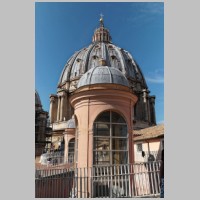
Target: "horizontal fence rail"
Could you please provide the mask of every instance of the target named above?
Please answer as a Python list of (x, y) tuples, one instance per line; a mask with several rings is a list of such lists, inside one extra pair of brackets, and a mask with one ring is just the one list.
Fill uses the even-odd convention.
[(38, 198), (99, 198), (107, 197), (109, 198), (126, 197), (154, 197), (159, 196), (160, 190), (160, 182), (159, 175), (160, 161), (153, 161), (155, 162), (139, 163), (123, 165), (99, 166), (95, 166), (91, 168), (73, 168), (68, 166), (68, 168), (57, 168), (35, 169), (35, 197)]

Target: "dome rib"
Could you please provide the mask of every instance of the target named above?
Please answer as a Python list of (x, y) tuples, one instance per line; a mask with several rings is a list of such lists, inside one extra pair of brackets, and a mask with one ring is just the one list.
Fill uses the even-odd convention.
[(125, 76), (126, 74), (125, 61), (123, 59), (121, 53), (119, 49), (120, 48), (115, 46), (116, 50), (116, 52), (117, 52), (121, 62), (123, 71), (122, 72)]
[(71, 72), (76, 59), (77, 59), (78, 55), (82, 52), (83, 49), (81, 49), (81, 50), (77, 52), (77, 53), (74, 57), (71, 65), (68, 66), (70, 66), (69, 71), (70, 71), (67, 75), (67, 81), (70, 81), (71, 78), (70, 77)]
[(109, 55), (108, 50), (108, 46), (105, 44), (104, 43), (105, 47), (106, 59), (106, 61), (109, 67), (110, 66), (111, 66), (110, 56)]
[(88, 50), (88, 52), (85, 64), (84, 69), (84, 73), (88, 71), (88, 66), (90, 54), (93, 49), (94, 49), (95, 45), (96, 44), (92, 44), (91, 48)]

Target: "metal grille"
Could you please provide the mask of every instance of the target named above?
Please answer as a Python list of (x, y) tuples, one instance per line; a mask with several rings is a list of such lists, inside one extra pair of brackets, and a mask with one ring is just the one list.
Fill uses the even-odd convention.
[(160, 162), (159, 161), (155, 162), (142, 163), (122, 165), (101, 166), (97, 166), (90, 168), (59, 168), (53, 169), (49, 168), (45, 169), (36, 169), (35, 174), (35, 197), (38, 198), (61, 198), (65, 197), (78, 198), (99, 198), (106, 197), (110, 198), (121, 197), (152, 197), (159, 196), (160, 190), (159, 170), (160, 166)]

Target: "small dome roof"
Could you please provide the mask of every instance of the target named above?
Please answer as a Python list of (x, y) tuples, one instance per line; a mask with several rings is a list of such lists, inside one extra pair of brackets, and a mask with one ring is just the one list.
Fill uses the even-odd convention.
[(67, 127), (65, 128), (76, 128), (75, 124), (75, 120), (73, 116), (71, 119), (67, 121)]
[(105, 66), (97, 66), (93, 68), (92, 68), (81, 77), (78, 83), (77, 88), (79, 88), (83, 86), (95, 84), (101, 84), (105, 83), (116, 84), (127, 86), (129, 86), (128, 80), (127, 79), (122, 73), (122, 72), (117, 69), (117, 68)]

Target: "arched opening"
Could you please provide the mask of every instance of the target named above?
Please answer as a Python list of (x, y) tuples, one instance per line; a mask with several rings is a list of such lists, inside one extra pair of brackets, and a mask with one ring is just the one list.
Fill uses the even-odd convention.
[(125, 119), (119, 114), (115, 112), (111, 111), (104, 111), (106, 112), (101, 113), (96, 119), (94, 123), (93, 148), (93, 165), (106, 165), (127, 164), (128, 162), (128, 142), (127, 125)]
[(75, 144), (75, 138), (73, 138), (69, 141), (68, 146), (68, 163), (73, 163), (74, 162), (74, 158)]

